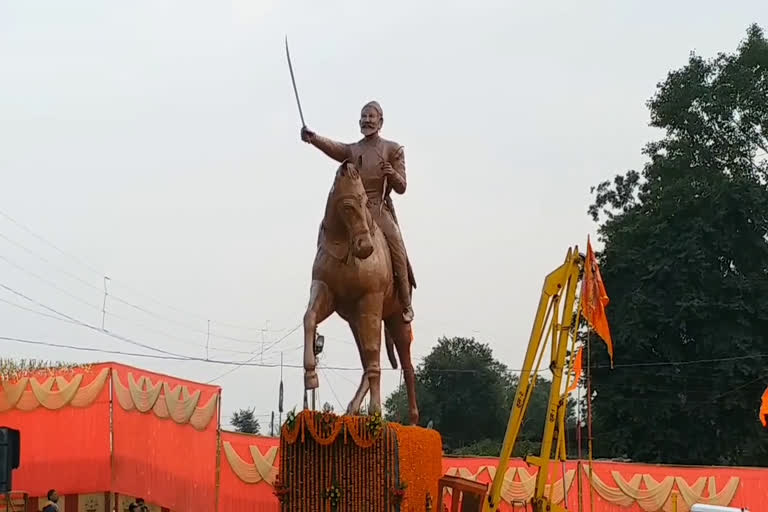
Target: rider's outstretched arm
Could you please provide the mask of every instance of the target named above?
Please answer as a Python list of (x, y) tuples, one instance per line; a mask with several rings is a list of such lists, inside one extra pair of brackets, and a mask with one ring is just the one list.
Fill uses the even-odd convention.
[(351, 152), (348, 144), (339, 142), (314, 134), (310, 140), (311, 144), (315, 146), (332, 159), (340, 163), (351, 157)]

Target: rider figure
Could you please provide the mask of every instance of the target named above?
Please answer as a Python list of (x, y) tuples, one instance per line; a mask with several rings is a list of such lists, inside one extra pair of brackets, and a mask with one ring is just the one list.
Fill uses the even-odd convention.
[(305, 127), (301, 130), (301, 139), (319, 149), (329, 157), (339, 162), (350, 160), (354, 162), (362, 161), (362, 166), (359, 170), (368, 198), (368, 207), (374, 219), (386, 237), (390, 250), (396, 287), (400, 301), (403, 306), (403, 320), (409, 324), (413, 319), (414, 313), (412, 307), (407, 255), (398, 224), (388, 196), (391, 189), (400, 194), (404, 194), (406, 187), (406, 176), (404, 152), (403, 147), (396, 143), (380, 137), (379, 132), (383, 124), (383, 112), (378, 102), (371, 101), (362, 108), (359, 124), (364, 138), (354, 143), (341, 143), (318, 135)]

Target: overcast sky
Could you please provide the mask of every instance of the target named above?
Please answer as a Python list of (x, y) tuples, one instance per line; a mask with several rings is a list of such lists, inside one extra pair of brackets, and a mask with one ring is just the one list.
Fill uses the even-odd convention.
[[(301, 365), (301, 317), (307, 301), (317, 230), (336, 165), (298, 139), (300, 124), (284, 55), (283, 38), (288, 33), (307, 124), (318, 133), (343, 141), (357, 140), (359, 108), (370, 99), (379, 99), (385, 114), (384, 136), (405, 145), (409, 187), (395, 202), (417, 279), (414, 357), (424, 357), (439, 336), (472, 336), (491, 345), (496, 356), (513, 369), (521, 365), (543, 277), (562, 261), (568, 245), (583, 244), (596, 229), (586, 214), (590, 186), (643, 163), (640, 148), (658, 134), (649, 128), (645, 102), (670, 69), (684, 65), (691, 49), (707, 56), (734, 49), (752, 21), (768, 25), (765, 2), (661, 1), (632, 2), (392, 1), (386, 3), (327, 1), (50, 1), (0, 1), (0, 337), (154, 355), (146, 358), (3, 341), (3, 355), (73, 361), (115, 360), (205, 383), (233, 367), (213, 363), (169, 360), (150, 348), (186, 356), (210, 358), (271, 364)], [(320, 327), (328, 339), (321, 365), (355, 370), (321, 370), (320, 401), (345, 407), (360, 379), (359, 360), (344, 323), (333, 317)], [(280, 369), (248, 366), (214, 381), (223, 386), (223, 418), (239, 407), (255, 407), (263, 424), (276, 407)], [(105, 327), (121, 339), (42, 315), (64, 315), (98, 329), (102, 322), (103, 276), (110, 276)], [(301, 402), (301, 369), (285, 368), (286, 410)], [(384, 396), (397, 385), (400, 373), (389, 371), (383, 375)]]

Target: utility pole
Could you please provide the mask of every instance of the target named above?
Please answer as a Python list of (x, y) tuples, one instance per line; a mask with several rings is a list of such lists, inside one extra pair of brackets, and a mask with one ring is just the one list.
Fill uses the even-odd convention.
[(108, 293), (107, 288), (107, 284), (110, 279), (108, 276), (103, 276), (103, 287), (104, 289), (103, 296), (102, 319), (101, 330), (105, 332), (105, 327), (106, 305)]
[(280, 373), (279, 394), (278, 405), (279, 417), (279, 421), (280, 429), (282, 426), (282, 420), (283, 406), (284, 396), (283, 373), (283, 352), (281, 351)]
[(210, 331), (210, 320), (208, 320), (207, 323), (207, 330), (206, 345), (205, 350), (206, 348), (206, 360), (210, 359), (209, 358), (209, 351)]
[(261, 333), (261, 351), (260, 356), (261, 364), (265, 363), (264, 362), (263, 359), (264, 353), (265, 337), (265, 333), (269, 331), (269, 320), (267, 320), (266, 323), (265, 328), (260, 329)]

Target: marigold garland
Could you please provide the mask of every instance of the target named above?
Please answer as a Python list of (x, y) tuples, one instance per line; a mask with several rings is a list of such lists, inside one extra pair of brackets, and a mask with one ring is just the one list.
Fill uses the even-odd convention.
[(56, 362), (32, 359), (17, 359), (0, 358), (0, 382), (10, 382), (15, 381), (23, 377), (27, 377), (35, 375), (61, 375), (65, 373), (89, 372), (93, 365), (89, 364), (81, 364), (56, 361)]
[(296, 443), (303, 426), (303, 422), (299, 421), (294, 409), (287, 413), (286, 419), (282, 427), (281, 432), (284, 439), (290, 444)]
[(324, 496), (329, 503), (331, 510), (335, 511), (338, 507), (341, 500), (342, 494), (341, 490), (336, 483), (335, 483), (326, 489)]
[(384, 421), (382, 417), (381, 412), (377, 411), (372, 415), (368, 416), (366, 424), (366, 427), (371, 435), (375, 437), (379, 434), (384, 425)]
[(395, 432), (399, 444), (400, 478), (408, 484), (403, 497), (403, 510), (421, 510), (425, 507), (428, 497), (437, 495), (438, 489), (438, 482), (442, 474), (442, 440), (440, 434), (434, 430), (396, 424), (390, 424)]
[(282, 428), (282, 433), (286, 441), (290, 444), (297, 442), (301, 436), (301, 441), (305, 442), (305, 435), (307, 431), (314, 441), (322, 446), (331, 446), (342, 434), (346, 443), (347, 435), (351, 437), (354, 443), (361, 448), (369, 448), (378, 441), (384, 428), (384, 422), (379, 412), (369, 417), (337, 416), (330, 412), (303, 411), (294, 417), (289, 416)]
[(368, 416), (337, 416), (327, 409), (321, 412), (303, 411), (288, 419), (282, 428), (280, 455), (281, 459), (281, 502), (283, 512), (312, 512), (332, 510), (364, 510), (368, 512), (390, 512), (394, 510), (423, 510), (430, 497), (437, 494), (438, 481), (442, 473), (442, 441), (436, 431), (384, 422), (379, 413)]
[(287, 485), (284, 484), (279, 474), (278, 475), (273, 485), (274, 489), (273, 493), (281, 504), (287, 501), (287, 498), (290, 491)]
[(392, 491), (392, 499), (395, 504), (400, 504), (405, 496), (405, 492), (407, 488), (407, 484), (401, 481)]

